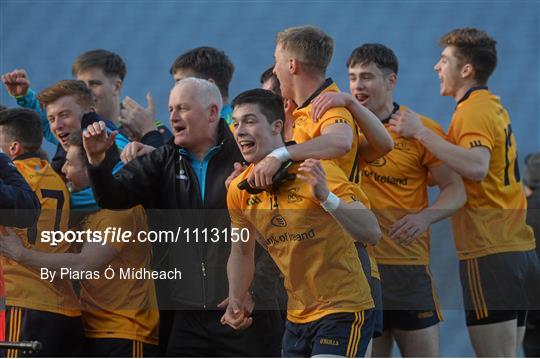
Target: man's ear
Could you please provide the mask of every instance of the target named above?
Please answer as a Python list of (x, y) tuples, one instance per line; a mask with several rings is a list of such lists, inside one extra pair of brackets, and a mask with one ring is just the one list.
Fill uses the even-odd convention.
[(300, 62), (298, 59), (294, 58), (290, 58), (289, 61), (289, 72), (291, 75), (294, 74), (298, 73), (300, 64)]
[(22, 154), (23, 152), (23, 148), (20, 142), (18, 141), (12, 141), (9, 146), (8, 151), (9, 149), (9, 156), (12, 158), (14, 158)]
[(397, 84), (397, 76), (396, 74), (392, 72), (387, 76), (387, 80), (388, 90), (393, 91)]
[(466, 64), (462, 66), (461, 73), (461, 77), (464, 79), (473, 79), (475, 75), (475, 70), (473, 65), (469, 64)]
[(123, 81), (121, 79), (117, 78), (114, 82), (114, 92), (119, 95), (121, 91), (123, 85)]
[(220, 112), (218, 111), (218, 107), (216, 104), (212, 104), (209, 106), (210, 122), (214, 122), (220, 120)]
[(277, 135), (282, 133), (283, 129), (283, 124), (284, 126), (283, 120), (279, 119), (278, 119), (274, 121), (271, 126), (272, 128), (272, 135)]

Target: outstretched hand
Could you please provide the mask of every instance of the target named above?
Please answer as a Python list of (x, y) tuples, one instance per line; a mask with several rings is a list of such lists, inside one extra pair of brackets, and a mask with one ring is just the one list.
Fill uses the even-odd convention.
[(146, 96), (147, 101), (147, 105), (146, 109), (130, 97), (125, 97), (121, 111), (120, 123), (127, 128), (133, 139), (139, 141), (146, 133), (158, 129), (155, 123), (156, 109), (152, 95), (149, 91)]
[(100, 121), (90, 124), (83, 132), (83, 143), (85, 151), (86, 151), (89, 163), (94, 166), (98, 166), (105, 158), (106, 151), (114, 144), (114, 140), (119, 131), (115, 131), (108, 135), (105, 123), (106, 122)]
[(30, 81), (28, 75), (24, 69), (16, 69), (3, 75), (2, 76), (2, 81), (10, 95), (15, 97), (24, 96), (26, 95), (30, 86)]

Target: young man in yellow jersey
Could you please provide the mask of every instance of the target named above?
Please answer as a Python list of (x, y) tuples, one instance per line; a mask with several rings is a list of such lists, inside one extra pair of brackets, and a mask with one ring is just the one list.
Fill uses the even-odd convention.
[[(65, 276), (81, 280), (80, 300), (85, 336), (83, 353), (90, 356), (105, 357), (130, 357), (157, 356), (159, 314), (154, 284), (151, 279), (120, 278), (120, 270), (150, 268), (151, 244), (119, 241), (98, 242), (89, 240), (84, 243), (79, 253), (46, 253), (41, 250), (24, 247), (12, 231), (11, 235), (1, 239), (0, 247), (5, 255), (26, 266), (36, 268), (47, 268), (51, 271), (56, 271), (58, 276), (68, 268), (71, 274)], [(75, 230), (101, 232), (101, 237), (108, 228), (121, 228), (123, 232), (128, 231), (132, 232), (132, 238), (136, 238), (138, 232), (147, 230), (146, 215), (141, 206), (121, 211), (99, 210), (87, 214)], [(82, 142), (81, 132), (73, 132), (68, 139), (69, 146), (63, 171), (70, 184), (71, 191), (76, 192), (90, 185), (86, 167), (87, 161)], [(66, 346), (73, 344), (66, 341), (65, 337), (54, 338)], [(106, 268), (111, 268), (115, 273), (114, 278), (107, 274)], [(49, 345), (49, 341), (43, 341), (44, 348)]]
[[(384, 238), (372, 251), (378, 263), (382, 287), (382, 300), (384, 312), (382, 335), (374, 341), (373, 356), (391, 356), (392, 344), (395, 339), (404, 357), (433, 357), (439, 355), (439, 322), (442, 318), (434, 285), (429, 268), (429, 251), (430, 245), (429, 228), (431, 224), (449, 216), (465, 203), (465, 191), (460, 177), (437, 159), (418, 141), (405, 138), (390, 131), (388, 122), (392, 114), (408, 111), (407, 107), (398, 105), (393, 99), (393, 92), (397, 83), (398, 61), (393, 51), (382, 44), (365, 44), (353, 50), (347, 62), (351, 94), (339, 93), (322, 95), (313, 102), (317, 114), (333, 106), (345, 106), (355, 115), (359, 106), (365, 106), (377, 116), (391, 135), (395, 145), (394, 150), (377, 160), (367, 164), (362, 172), (362, 188), (366, 193), (382, 228)], [(429, 173), (442, 191), (436, 201), (430, 206), (427, 191)], [(435, 122), (423, 116), (421, 122), (442, 136), (444, 130)]]
[(298, 161), (310, 158), (321, 159), (333, 159), (345, 173), (351, 181), (358, 183), (360, 175), (359, 161), (360, 157), (373, 160), (383, 155), (392, 148), (392, 142), (385, 129), (371, 112), (362, 108), (357, 119), (359, 126), (370, 141), (359, 146), (357, 124), (348, 110), (343, 107), (332, 108), (325, 112), (317, 121), (313, 119), (311, 101), (319, 94), (325, 92), (339, 92), (338, 88), (331, 78), (326, 78), (326, 69), (331, 60), (334, 46), (333, 39), (320, 29), (310, 26), (290, 27), (277, 34), (276, 40), (274, 72), (278, 78), (282, 97), (294, 102), (297, 107), (293, 114), (294, 120), (292, 138), (297, 144), (282, 147), (271, 153), (258, 163), (249, 177), (248, 181), (252, 187), (264, 188), (272, 183), (272, 178), (283, 162), (290, 159)]
[(247, 241), (233, 243), (228, 263), (229, 291), (229, 304), (221, 322), (237, 329), (244, 329), (252, 323), (246, 300), (250, 284), (253, 279), (255, 238), (265, 247), (283, 274), (288, 295), (288, 317), (281, 353), (287, 357), (301, 357), (319, 355), (364, 356), (373, 331), (373, 303), (368, 282), (363, 272), (354, 241), (360, 241), (365, 244), (376, 244), (380, 235), (380, 230), (374, 215), (360, 200), (367, 200), (359, 187), (350, 181), (334, 162), (309, 159), (301, 163), (292, 163), (289, 170), (294, 176), (271, 188), (252, 194), (238, 188), (248, 177), (254, 166), (274, 150), (284, 146), (282, 135), (284, 113), (282, 99), (268, 90), (256, 89), (239, 94), (233, 102), (233, 120), (236, 141), (245, 160), (253, 164), (232, 182), (228, 190), (227, 201), (233, 228), (250, 232)]
[[(48, 356), (81, 356), (80, 347), (83, 338), (81, 316), (78, 300), (69, 279), (57, 279), (53, 281), (42, 280), (39, 269), (8, 259), (2, 258), (5, 276), (7, 313), (7, 340), (15, 342), (19, 341), (36, 340), (43, 344), (39, 355)], [(38, 197), (42, 210), (36, 225), (24, 230), (16, 230), (26, 247), (47, 253), (63, 253), (69, 251), (71, 245), (65, 242), (55, 246), (41, 241), (42, 231), (67, 231), (70, 208), (69, 193), (63, 181), (47, 161), (41, 159), (38, 153), (42, 143), (41, 123), (37, 113), (27, 109), (13, 108), (0, 112), (0, 147), (4, 153), (8, 155)], [(3, 356), (14, 357), (21, 354), (14, 349), (2, 352)]]
[(457, 105), (445, 140), (423, 125), (416, 114), (409, 112), (394, 115), (390, 123), (393, 131), (405, 137), (415, 138), (443, 162), (463, 177), (468, 199), (466, 205), (453, 218), (453, 229), (460, 265), (461, 279), (469, 334), (477, 356), (515, 356), (524, 334), (525, 309), (540, 302), (540, 267), (536, 253), (533, 232), (526, 224), (526, 199), (521, 185), (517, 161), (517, 148), (508, 113), (501, 103), (499, 98), (489, 91), (486, 84), (497, 63), (496, 41), (483, 31), (471, 28), (464, 28), (451, 31), (440, 39), (440, 44), (443, 49), (440, 59), (435, 68), (440, 80), (440, 95), (453, 97)]

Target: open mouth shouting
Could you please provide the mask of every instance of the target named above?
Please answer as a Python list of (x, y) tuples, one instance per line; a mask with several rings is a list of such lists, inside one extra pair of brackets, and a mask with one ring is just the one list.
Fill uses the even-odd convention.
[(364, 93), (355, 93), (355, 97), (361, 104), (365, 106), (369, 99), (369, 95), (368, 95)]
[(241, 140), (238, 140), (237, 142), (239, 146), (242, 153), (242, 154), (251, 153), (255, 146), (255, 142), (250, 140), (246, 140), (245, 139)]
[(62, 132), (58, 133), (57, 134), (58, 138), (62, 145), (66, 145), (68, 144), (68, 140), (70, 133)]

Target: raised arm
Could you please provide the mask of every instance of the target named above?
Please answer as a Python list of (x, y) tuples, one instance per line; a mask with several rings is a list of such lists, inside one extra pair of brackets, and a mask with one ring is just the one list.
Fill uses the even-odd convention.
[(108, 135), (103, 121), (89, 126), (83, 133), (83, 142), (90, 165), (88, 172), (95, 198), (100, 207), (111, 209), (127, 209), (139, 204), (149, 208), (155, 207), (155, 192), (161, 179), (162, 168), (160, 158), (163, 148), (152, 152), (148, 155), (134, 159), (113, 175), (105, 159), (107, 149), (111, 147), (114, 140), (115, 133)]
[(359, 150), (362, 157), (366, 162), (371, 162), (383, 156), (393, 149), (394, 144), (386, 129), (380, 120), (370, 111), (358, 102), (355, 97), (347, 93), (341, 92), (342, 93), (325, 92), (315, 98), (312, 103), (313, 119), (318, 120), (325, 112), (334, 107), (345, 107), (350, 111), (359, 127), (367, 140), (359, 144)]
[(475, 147), (468, 149), (448, 142), (433, 131), (422, 124), (417, 114), (410, 110), (405, 111), (399, 111), (393, 115), (390, 121), (391, 130), (407, 138), (414, 138), (421, 142), (431, 153), (464, 178), (479, 182), (483, 180), (488, 173), (491, 156), (490, 150), (485, 147)]
[(2, 80), (9, 94), (14, 97), (18, 105), (24, 108), (30, 109), (38, 112), (42, 125), (44, 138), (49, 142), (57, 146), (58, 141), (51, 132), (46, 111), (42, 109), (38, 100), (37, 99), (35, 91), (30, 88), (30, 80), (27, 72), (23, 69), (17, 69), (13, 71), (2, 75)]

